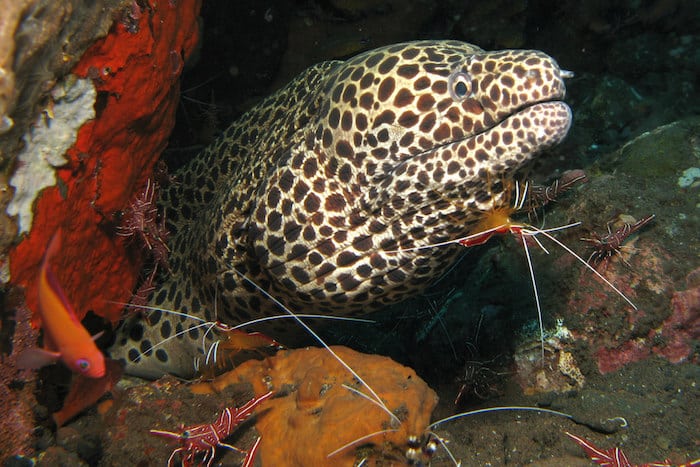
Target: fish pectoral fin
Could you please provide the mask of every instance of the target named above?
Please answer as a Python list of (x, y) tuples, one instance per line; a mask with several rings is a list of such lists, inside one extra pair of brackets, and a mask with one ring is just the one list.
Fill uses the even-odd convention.
[(36, 348), (31, 348), (23, 351), (17, 356), (16, 365), (18, 369), (37, 369), (47, 365), (52, 364), (59, 360), (61, 355), (59, 352), (52, 352), (44, 349)]

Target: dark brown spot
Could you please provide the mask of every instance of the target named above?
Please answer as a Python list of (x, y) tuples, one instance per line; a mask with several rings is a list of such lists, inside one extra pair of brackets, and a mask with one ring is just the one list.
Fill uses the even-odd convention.
[(353, 155), (353, 151), (352, 147), (349, 142), (345, 140), (341, 140), (336, 143), (335, 151), (339, 156), (349, 158)]
[(421, 77), (414, 82), (414, 89), (417, 90), (421, 90), (425, 89), (430, 86), (430, 79), (426, 77)]
[(270, 235), (267, 240), (266, 244), (268, 249), (272, 254), (276, 256), (280, 256), (284, 254), (284, 248), (285, 242), (283, 238), (274, 235)]
[[(333, 241), (328, 239), (318, 244), (316, 248), (320, 253), (326, 257), (332, 256), (335, 251), (335, 247)], [(325, 263), (321, 268), (328, 265), (333, 266)], [(331, 271), (335, 269), (335, 267), (332, 267)]]
[(414, 99), (414, 95), (410, 91), (405, 88), (401, 88), (397, 93), (393, 103), (397, 107), (403, 107), (409, 105)]
[(339, 254), (337, 258), (337, 262), (336, 262), (339, 267), (345, 267), (353, 264), (361, 258), (352, 252), (348, 251), (344, 251)]
[(367, 93), (362, 94), (360, 98), (359, 103), (362, 108), (366, 110), (370, 110), (371, 109), (374, 102), (374, 98), (372, 93), (367, 92)]
[(418, 115), (417, 115), (411, 111), (406, 111), (399, 117), (398, 121), (399, 125), (403, 126), (405, 128), (409, 128), (415, 125), (418, 121)]
[(289, 189), (290, 191), (294, 185), (294, 175), (290, 170), (285, 170), (280, 179), (279, 185), (285, 193), (289, 193)]
[(386, 225), (385, 225), (381, 222), (377, 220), (373, 220), (370, 224), (369, 227), (369, 231), (372, 233), (383, 233), (386, 229)]
[(383, 270), (387, 265), (387, 263), (385, 259), (380, 255), (376, 253), (370, 255), (370, 265), (374, 268), (378, 270)]
[(307, 179), (311, 179), (317, 172), (318, 168), (318, 164), (316, 159), (312, 157), (306, 159), (303, 165), (303, 169), (304, 175)]
[(412, 132), (407, 132), (399, 141), (399, 145), (404, 148), (410, 146), (413, 141), (414, 137), (414, 136)]
[(267, 204), (271, 207), (277, 207), (281, 197), (281, 194), (278, 188), (274, 187), (273, 187), (269, 190), (267, 198)]
[(320, 205), (320, 200), (318, 196), (313, 193), (309, 193), (304, 202), (304, 207), (307, 212), (311, 213), (315, 212), (319, 209)]
[(417, 48), (411, 48), (404, 50), (401, 54), (402, 57), (407, 60), (411, 60), (415, 58), (420, 52), (421, 51)]
[(337, 194), (332, 194), (326, 199), (325, 204), (325, 210), (329, 212), (342, 212), (346, 206), (346, 202), (342, 195), (335, 193)]
[(370, 56), (365, 62), (365, 63), (368, 68), (372, 68), (378, 64), (381, 60), (383, 57), (383, 55), (378, 53)]
[(427, 187), (430, 183), (430, 179), (427, 172), (423, 170), (424, 171), (420, 171), (417, 178), (419, 182), (424, 186), (422, 187)]
[(399, 66), (396, 72), (398, 75), (403, 77), (407, 79), (411, 79), (417, 75), (419, 71), (418, 65), (414, 64), (410, 64), (404, 65)]
[(358, 131), (364, 131), (366, 130), (368, 125), (368, 121), (366, 115), (362, 113), (356, 116), (355, 121), (355, 125)]
[(333, 102), (338, 103), (340, 102), (340, 98), (343, 90), (343, 88), (342, 84), (338, 84), (334, 89), (331, 95)]
[(352, 177), (352, 168), (349, 163), (348, 165), (347, 163), (342, 166), (341, 167), (338, 172), (338, 176), (339, 180), (345, 183), (351, 182), (350, 181)]
[(399, 59), (395, 56), (391, 56), (387, 58), (379, 65), (378, 69), (379, 73), (384, 74), (386, 74), (390, 72), (397, 63)]
[[(343, 230), (339, 230), (335, 232), (334, 231), (333, 238), (336, 243), (343, 244), (347, 239), (347, 231)], [(341, 223), (342, 225), (342, 220)]]
[(387, 274), (387, 278), (391, 281), (395, 283), (403, 283), (406, 277), (405, 273), (398, 269), (395, 269), (390, 271)]
[(354, 84), (350, 84), (346, 86), (346, 87), (342, 97), (344, 102), (350, 103), (356, 94), (357, 89), (355, 85)]
[(372, 240), (370, 236), (363, 236), (353, 242), (353, 247), (359, 251), (364, 252), (371, 250), (374, 246)]
[[(356, 271), (359, 276), (363, 278), (367, 278), (371, 275), (372, 269), (369, 265), (363, 264), (356, 268)], [(355, 298), (356, 302), (358, 299), (356, 296)]]
[(351, 112), (346, 110), (343, 114), (342, 116), (341, 123), (341, 127), (344, 131), (348, 131), (352, 128), (353, 118), (352, 114)]
[(443, 80), (439, 80), (434, 83), (433, 84), (431, 88), (434, 93), (441, 94), (445, 94), (447, 91), (447, 82)]
[(418, 99), (417, 106), (418, 111), (427, 111), (433, 108), (436, 102), (432, 95), (428, 94), (424, 94)]
[(331, 131), (327, 128), (323, 130), (323, 136), (322, 141), (324, 149), (325, 148), (329, 148), (332, 144), (332, 135)]
[(446, 139), (450, 137), (451, 133), (449, 125), (445, 123), (444, 123), (438, 127), (433, 133), (433, 138), (438, 141), (441, 141)]
[(430, 131), (434, 126), (436, 121), (436, 117), (434, 113), (430, 113), (425, 116), (421, 122), (419, 129), (423, 132), (426, 133)]
[(377, 97), (381, 102), (388, 100), (394, 91), (395, 87), (395, 81), (393, 77), (388, 77), (383, 79), (378, 89), (377, 93)]
[(321, 278), (330, 274), (337, 269), (336, 268), (333, 264), (332, 264), (328, 262), (324, 262), (318, 269), (316, 276)]
[(310, 263), (314, 265), (318, 265), (319, 264), (323, 261), (323, 257), (317, 252), (311, 252), (308, 257)]
[(358, 81), (362, 77), (364, 73), (364, 69), (362, 66), (358, 66), (353, 72), (350, 78), (354, 81)]
[(339, 123), (340, 119), (340, 113), (338, 109), (337, 108), (333, 108), (330, 113), (329, 116), (329, 126), (334, 129), (338, 128)]
[(371, 151), (371, 154), (374, 158), (379, 159), (383, 159), (387, 157), (388, 155), (388, 150), (385, 148), (376, 148)]
[(374, 74), (370, 73), (366, 73), (361, 79), (359, 84), (361, 89), (366, 89), (370, 87), (371, 86), (374, 79)]
[[(285, 240), (288, 242), (295, 242), (299, 238), (301, 231), (301, 226), (294, 221), (290, 221), (285, 224), (284, 229)], [(297, 246), (302, 246), (300, 245), (294, 245)]]
[(298, 266), (295, 266), (291, 268), (291, 274), (298, 283), (305, 284), (309, 282), (310, 280), (308, 272)]
[(373, 128), (376, 128), (383, 124), (387, 124), (390, 125), (394, 123), (396, 117), (393, 111), (389, 110), (385, 110), (385, 111), (378, 115), (375, 119), (373, 124)]
[(338, 278), (338, 282), (342, 289), (346, 291), (350, 291), (355, 290), (359, 286), (361, 282), (356, 279), (353, 275), (349, 274), (341, 274)]
[(307, 184), (300, 180), (301, 181), (298, 181), (294, 188), (293, 195), (294, 200), (295, 202), (299, 202), (304, 198), (306, 194), (309, 190), (309, 186)]
[[(364, 138), (362, 133), (358, 131), (357, 131), (352, 134), (353, 139), (353, 144), (356, 148), (361, 146)], [(364, 156), (360, 156), (360, 154), (356, 154), (357, 158), (355, 159), (360, 158)]]
[[(397, 192), (401, 192), (407, 190), (410, 186), (410, 182), (406, 180), (400, 180), (396, 183), (395, 187)], [(385, 204), (384, 209), (388, 208)], [(391, 216), (386, 216), (389, 217)]]

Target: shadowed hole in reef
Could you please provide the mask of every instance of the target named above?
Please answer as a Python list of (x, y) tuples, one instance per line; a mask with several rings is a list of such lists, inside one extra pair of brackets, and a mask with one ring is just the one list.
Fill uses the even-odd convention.
[[(319, 323), (319, 333), (331, 344), (348, 345), (362, 352), (384, 355), (411, 367), (434, 388), (451, 381), (463, 373), (465, 362), (473, 360), (498, 361), (498, 367), (506, 366), (514, 350), (522, 329), (538, 320), (525, 259), (513, 236), (505, 236), (485, 245), (466, 249), (458, 263), (442, 278), (429, 287), (423, 294), (369, 315), (377, 324), (359, 326), (352, 323)], [(550, 295), (556, 292), (556, 281), (539, 262), (540, 253), (534, 253), (537, 279), (544, 312), (543, 317), (545, 328), (551, 327), (554, 321), (547, 308), (556, 299)]]

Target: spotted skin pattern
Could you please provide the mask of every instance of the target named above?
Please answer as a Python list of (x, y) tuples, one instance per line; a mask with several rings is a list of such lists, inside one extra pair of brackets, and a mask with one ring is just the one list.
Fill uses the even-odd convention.
[[(231, 324), (281, 312), (235, 272), (242, 273), (293, 310), (353, 317), (392, 304), (418, 292), (444, 271), (459, 253), (459, 246), (397, 251), (465, 236), (489, 208), (505, 199), (500, 181), (511, 175), (539, 151), (561, 141), (570, 127), (571, 111), (561, 100), (565, 92), (561, 71), (555, 61), (539, 51), (519, 50), (488, 52), (458, 41), (421, 41), (388, 46), (359, 55), (344, 62), (332, 61), (313, 66), (229, 127), (221, 138), (175, 175), (178, 182), (163, 191), (162, 201), (172, 238), (170, 242), (172, 273), (151, 298), (151, 304), (213, 319), (214, 302), (218, 303), (218, 319)], [(202, 352), (202, 330), (188, 330), (196, 322), (155, 312), (146, 324), (136, 317), (126, 321), (111, 352), (113, 357), (126, 359), (129, 373), (154, 378), (168, 372), (188, 377), (193, 371), (193, 359)], [(279, 320), (265, 331), (282, 342), (286, 331), (299, 329), (294, 322)], [(180, 331), (185, 333), (154, 350), (150, 346)]]

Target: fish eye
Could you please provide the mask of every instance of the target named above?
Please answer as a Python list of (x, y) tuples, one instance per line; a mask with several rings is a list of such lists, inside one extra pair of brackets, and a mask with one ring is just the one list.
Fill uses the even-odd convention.
[(461, 71), (458, 71), (451, 74), (448, 79), (448, 87), (451, 97), (455, 100), (459, 101), (463, 100), (471, 94), (471, 79), (469, 75)]
[(84, 359), (77, 360), (78, 368), (83, 372), (87, 371), (90, 367), (90, 364), (88, 360)]

